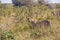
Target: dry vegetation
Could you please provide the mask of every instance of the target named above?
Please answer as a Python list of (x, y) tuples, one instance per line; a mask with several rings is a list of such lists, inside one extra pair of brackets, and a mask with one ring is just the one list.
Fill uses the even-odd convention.
[[(48, 8), (48, 7), (44, 5), (40, 5), (32, 6), (29, 8), (25, 6), (23, 8), (19, 7), (15, 8), (17, 7), (11, 7), (13, 6), (7, 7), (5, 6), (4, 8), (3, 4), (0, 8), (0, 40), (60, 40), (60, 9), (55, 9), (55, 12), (53, 12), (54, 10)], [(48, 21), (43, 21), (46, 20)], [(48, 24), (48, 28), (47, 26)], [(28, 20), (28, 18), (29, 18), (29, 19)], [(35, 25), (35, 26), (34, 27), (34, 25)]]

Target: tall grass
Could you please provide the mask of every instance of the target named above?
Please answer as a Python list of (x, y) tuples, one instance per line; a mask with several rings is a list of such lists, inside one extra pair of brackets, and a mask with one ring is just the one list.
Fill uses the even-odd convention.
[[(17, 8), (12, 6), (11, 7), (4, 7), (2, 6), (2, 7), (0, 7), (0, 26), (1, 26), (0, 28), (1, 28), (1, 31), (0, 32), (3, 32), (0, 34), (2, 36), (0, 37), (1, 40), (60, 40), (60, 31), (59, 30), (60, 30), (60, 25), (59, 24), (60, 24), (60, 21), (57, 21), (60, 20), (59, 18), (57, 18), (57, 14), (53, 12), (53, 10), (52, 9), (49, 9), (49, 7), (44, 5), (36, 5), (36, 6), (31, 6), (30, 8), (27, 7), (25, 6), (22, 9), (21, 7), (18, 7)], [(42, 20), (49, 20), (50, 23), (50, 26), (49, 27), (44, 27), (44, 26), (38, 28), (40, 28), (32, 29), (31, 27), (32, 27), (29, 22), (28, 22), (27, 17), (35, 18), (36, 20), (38, 20), (38, 21), (42, 21)], [(56, 9), (57, 11), (60, 10), (60, 9)], [(58, 16), (58, 17), (60, 17)], [(2, 26), (1, 25), (2, 25)]]

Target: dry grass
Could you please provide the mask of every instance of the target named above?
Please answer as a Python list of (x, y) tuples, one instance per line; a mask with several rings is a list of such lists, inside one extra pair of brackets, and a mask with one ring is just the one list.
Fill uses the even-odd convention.
[[(21, 8), (17, 7), (19, 8), (11, 7), (6, 8), (8, 7), (3, 8), (5, 7), (0, 8), (1, 9), (0, 12), (0, 16), (1, 14), (0, 19), (0, 26), (1, 32), (0, 30), (1, 34), (1, 38), (0, 39), (3, 40), (60, 40), (60, 19), (59, 18), (60, 16), (56, 16), (58, 15), (52, 11), (54, 10), (49, 9), (47, 6), (43, 5), (39, 5), (35, 6), (31, 6), (31, 8), (29, 8), (25, 6), (23, 7), (25, 8)], [(28, 22), (27, 17), (33, 18), (41, 22), (41, 21), (46, 20), (48, 20), (50, 22), (50, 26), (48, 27), (42, 26), (35, 29), (33, 29), (30, 22)], [(60, 9), (56, 9), (57, 11)], [(58, 18), (57, 19), (57, 17), (58, 17)], [(36, 25), (36, 27), (37, 27), (37, 26)]]

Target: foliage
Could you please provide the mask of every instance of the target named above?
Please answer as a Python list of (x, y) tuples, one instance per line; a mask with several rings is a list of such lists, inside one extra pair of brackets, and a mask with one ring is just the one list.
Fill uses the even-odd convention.
[(1, 36), (1, 40), (14, 40), (14, 36), (12, 32), (5, 32), (7, 33), (2, 33)]

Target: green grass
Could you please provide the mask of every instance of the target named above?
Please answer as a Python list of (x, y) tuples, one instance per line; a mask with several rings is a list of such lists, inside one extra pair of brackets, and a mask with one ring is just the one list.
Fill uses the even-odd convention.
[[(0, 31), (1, 32), (0, 35), (1, 35), (0, 39), (3, 40), (60, 40), (60, 21), (57, 20), (60, 20), (59, 17), (58, 19), (56, 13), (51, 13), (54, 11), (50, 9), (46, 6), (44, 5), (35, 5), (37, 6), (32, 6), (29, 8), (25, 6), (23, 7), (25, 8), (17, 7), (17, 8), (10, 6), (12, 7), (2, 7), (4, 6), (0, 7), (0, 27), (2, 24), (3, 28), (2, 26)], [(50, 26), (48, 27), (44, 27), (44, 26), (34, 29), (30, 28), (32, 27), (28, 21), (26, 17), (29, 17), (34, 18), (39, 21), (46, 20), (46, 19), (50, 21)], [(60, 9), (56, 9), (58, 12)]]

